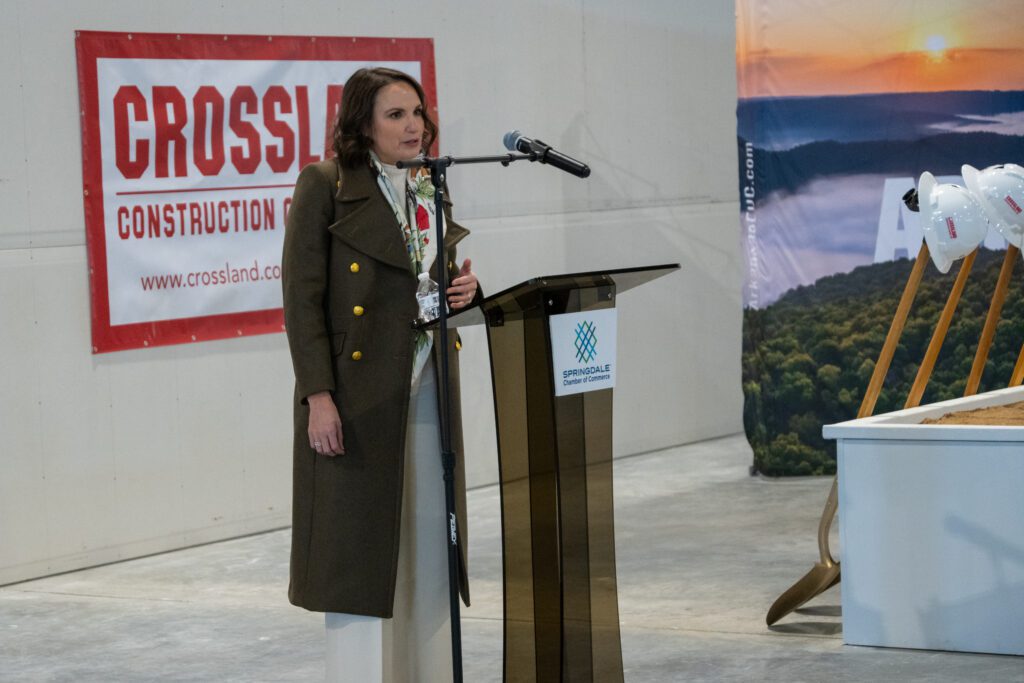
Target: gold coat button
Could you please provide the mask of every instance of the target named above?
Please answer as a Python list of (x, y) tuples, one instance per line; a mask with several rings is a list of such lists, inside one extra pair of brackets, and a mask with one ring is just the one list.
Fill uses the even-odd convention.
[(362, 353), (359, 351), (354, 351), (351, 355), (352, 360), (355, 361), (359, 361), (362, 357)]
[(353, 314), (358, 317), (363, 315), (364, 313), (364, 308), (361, 306), (356, 305), (358, 306), (354, 306), (353, 310)]
[(360, 269), (360, 265), (356, 262), (354, 262), (350, 264), (350, 271), (353, 273), (358, 273)]

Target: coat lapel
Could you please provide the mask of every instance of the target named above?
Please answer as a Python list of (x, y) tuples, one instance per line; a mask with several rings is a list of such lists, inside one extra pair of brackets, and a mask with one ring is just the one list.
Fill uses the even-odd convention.
[(409, 257), (398, 226), (391, 210), (368, 169), (344, 169), (335, 199), (337, 220), (328, 229), (352, 247), (377, 260), (409, 272)]
[(450, 249), (456, 244), (469, 234), (469, 230), (456, 223), (449, 218), (446, 211), (444, 240), (445, 248)]
[[(376, 181), (369, 169), (344, 169), (335, 198), (337, 220), (328, 229), (352, 247), (380, 261), (404, 270), (409, 270), (409, 258), (405, 244), (390, 207), (381, 193)], [(451, 202), (446, 200), (445, 248), (450, 249), (469, 234), (469, 230), (449, 219)]]

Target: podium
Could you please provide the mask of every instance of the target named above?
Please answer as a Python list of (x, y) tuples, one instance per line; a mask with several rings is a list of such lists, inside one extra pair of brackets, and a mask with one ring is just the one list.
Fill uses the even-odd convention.
[(490, 354), (498, 444), (502, 520), (504, 592), (504, 681), (511, 683), (570, 681), (622, 682), (623, 676), (616, 584), (612, 467), (612, 417), (616, 338), (616, 295), (676, 270), (679, 264), (533, 278), (484, 299), (479, 305), (449, 317), (449, 327), (486, 324)]

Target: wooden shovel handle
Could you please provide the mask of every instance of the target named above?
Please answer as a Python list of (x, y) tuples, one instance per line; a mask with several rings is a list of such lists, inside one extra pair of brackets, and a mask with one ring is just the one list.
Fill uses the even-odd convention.
[(970, 396), (975, 394), (979, 386), (1006, 296), (1010, 280), (1016, 261), (1020, 254), (1020, 249), (1011, 243), (1007, 248), (992, 298), (974, 360), (963, 396)]
[(909, 276), (886, 338), (880, 353), (857, 415), (858, 419), (870, 416), (873, 412), (884, 381), (906, 322), (912, 304), (930, 256), (927, 244), (923, 241)]
[(977, 254), (976, 250), (968, 255), (963, 261), (952, 289), (949, 294), (945, 305), (940, 315), (925, 355), (919, 368), (913, 385), (904, 405), (905, 409), (919, 406), (933, 370), (956, 309)]
[(838, 507), (838, 475), (833, 480), (819, 524), (818, 535), (818, 542), (820, 558), (821, 563), (826, 566), (831, 566), (837, 563), (831, 554), (829, 541), (828, 537), (830, 529)]
[(1024, 380), (1024, 347), (1023, 345), (1015, 365), (1010, 382), (1008, 386), (1011, 387), (1020, 386)]

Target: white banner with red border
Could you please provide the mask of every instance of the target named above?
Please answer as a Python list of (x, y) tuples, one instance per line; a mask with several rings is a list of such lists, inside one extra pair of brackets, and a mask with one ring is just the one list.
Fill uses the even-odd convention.
[(76, 34), (82, 125), (83, 181), (94, 353), (283, 331), (280, 269), (285, 220), (295, 180), (301, 167), (331, 154), (330, 132), (345, 82), (354, 71), (365, 66), (389, 66), (409, 73), (422, 82), (430, 102), (436, 106), (436, 84), (431, 39), (110, 33), (81, 31)]

